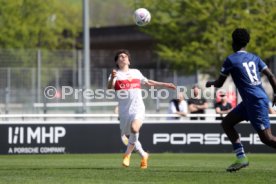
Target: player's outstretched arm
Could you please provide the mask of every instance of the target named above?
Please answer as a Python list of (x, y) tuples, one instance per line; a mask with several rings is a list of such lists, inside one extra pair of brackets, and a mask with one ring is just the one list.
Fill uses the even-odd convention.
[(116, 70), (113, 69), (111, 75), (111, 77), (107, 84), (107, 89), (113, 89), (114, 87), (114, 80), (117, 74)]
[(214, 81), (208, 81), (206, 84), (206, 86), (207, 88), (213, 86), (217, 88), (218, 88), (222, 87), (227, 77), (227, 76), (220, 75), (218, 79)]
[(272, 87), (274, 92), (273, 99), (273, 105), (275, 105), (276, 103), (276, 79), (274, 75), (269, 68), (265, 68), (263, 71), (263, 72), (267, 77)]
[(151, 86), (156, 86), (163, 87), (171, 89), (176, 89), (176, 86), (172, 83), (168, 83), (160, 82), (152, 80), (148, 80), (146, 84), (146, 85)]

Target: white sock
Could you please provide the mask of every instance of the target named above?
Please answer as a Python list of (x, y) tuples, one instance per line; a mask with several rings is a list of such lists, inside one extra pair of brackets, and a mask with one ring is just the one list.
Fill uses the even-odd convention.
[(137, 151), (140, 156), (143, 157), (147, 156), (147, 154), (143, 149), (141, 144), (140, 141), (137, 141), (135, 144), (135, 149), (134, 147), (135, 151)]
[(125, 153), (125, 154), (130, 155), (133, 151), (135, 147), (136, 142), (138, 141), (139, 133), (131, 133), (129, 137), (129, 141), (126, 152)]
[(138, 141), (139, 135), (139, 133), (131, 133), (129, 137), (129, 142), (130, 144), (134, 144)]

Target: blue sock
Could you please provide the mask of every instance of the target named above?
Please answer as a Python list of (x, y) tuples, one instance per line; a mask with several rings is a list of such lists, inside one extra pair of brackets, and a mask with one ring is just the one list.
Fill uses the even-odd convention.
[(233, 146), (233, 148), (236, 154), (237, 158), (242, 158), (246, 157), (243, 146), (241, 143), (234, 143)]

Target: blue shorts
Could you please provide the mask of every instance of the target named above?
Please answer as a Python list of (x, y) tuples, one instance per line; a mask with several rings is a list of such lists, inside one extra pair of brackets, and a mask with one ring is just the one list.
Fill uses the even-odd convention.
[(250, 121), (252, 126), (253, 126), (256, 131), (264, 130), (265, 129), (270, 128), (269, 111), (268, 99), (260, 99), (259, 100), (249, 103), (242, 102), (239, 104), (233, 109), (233, 113), (234, 113), (243, 118), (243, 120)]

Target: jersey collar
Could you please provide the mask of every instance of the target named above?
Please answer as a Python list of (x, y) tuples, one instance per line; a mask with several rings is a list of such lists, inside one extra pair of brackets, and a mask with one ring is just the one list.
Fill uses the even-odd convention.
[(247, 51), (243, 50), (239, 50), (241, 51), (237, 51), (237, 53), (247, 53)]

